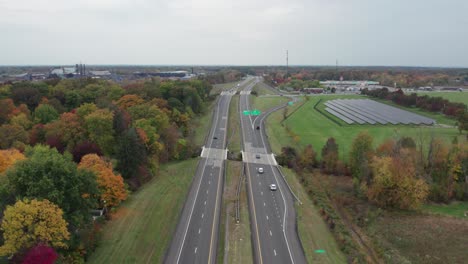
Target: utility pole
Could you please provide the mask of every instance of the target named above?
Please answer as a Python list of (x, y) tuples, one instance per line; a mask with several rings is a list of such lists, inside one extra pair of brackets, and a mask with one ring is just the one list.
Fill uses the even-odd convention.
[(288, 56), (288, 49), (286, 52), (286, 65), (287, 69), (286, 76), (288, 76), (289, 72)]

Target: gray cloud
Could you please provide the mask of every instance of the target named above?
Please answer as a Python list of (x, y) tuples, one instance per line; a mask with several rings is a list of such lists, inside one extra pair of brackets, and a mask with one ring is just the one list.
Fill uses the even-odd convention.
[(336, 58), (345, 65), (468, 66), (468, 35), (465, 31), (468, 27), (468, 2), (461, 0), (414, 0), (410, 1), (396, 0), (239, 0), (235, 1), (213, 0), (77, 0), (73, 1), (53, 0), (0, 0), (0, 64), (71, 64), (81, 61), (91, 64), (261, 64), (284, 64), (285, 50), (290, 50), (290, 64), (323, 65), (334, 64)]

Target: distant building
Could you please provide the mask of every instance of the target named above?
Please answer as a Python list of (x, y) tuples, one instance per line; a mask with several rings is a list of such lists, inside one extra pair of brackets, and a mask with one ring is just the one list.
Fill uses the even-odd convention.
[(90, 74), (91, 78), (110, 78), (112, 74), (111, 73), (110, 71), (106, 70), (103, 70), (99, 71), (89, 71), (89, 76)]
[(303, 92), (310, 94), (320, 94), (324, 92), (324, 89), (322, 88), (303, 88)]

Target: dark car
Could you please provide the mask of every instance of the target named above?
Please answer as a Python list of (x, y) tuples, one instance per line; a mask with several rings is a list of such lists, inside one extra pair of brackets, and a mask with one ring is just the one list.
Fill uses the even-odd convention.
[(260, 130), (260, 126), (256, 126), (256, 129), (259, 130)]
[(213, 139), (215, 139), (215, 140), (219, 138), (216, 136), (214, 136)]

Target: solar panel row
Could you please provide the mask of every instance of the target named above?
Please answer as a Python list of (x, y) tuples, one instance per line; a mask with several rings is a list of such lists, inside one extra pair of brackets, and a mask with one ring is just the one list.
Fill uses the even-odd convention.
[(407, 111), (368, 99), (338, 99), (325, 102), (326, 107), (325, 110), (339, 118), (348, 124), (358, 123), (359, 124), (377, 124), (375, 123), (384, 124), (421, 124), (430, 125), (435, 124), (435, 120)]

